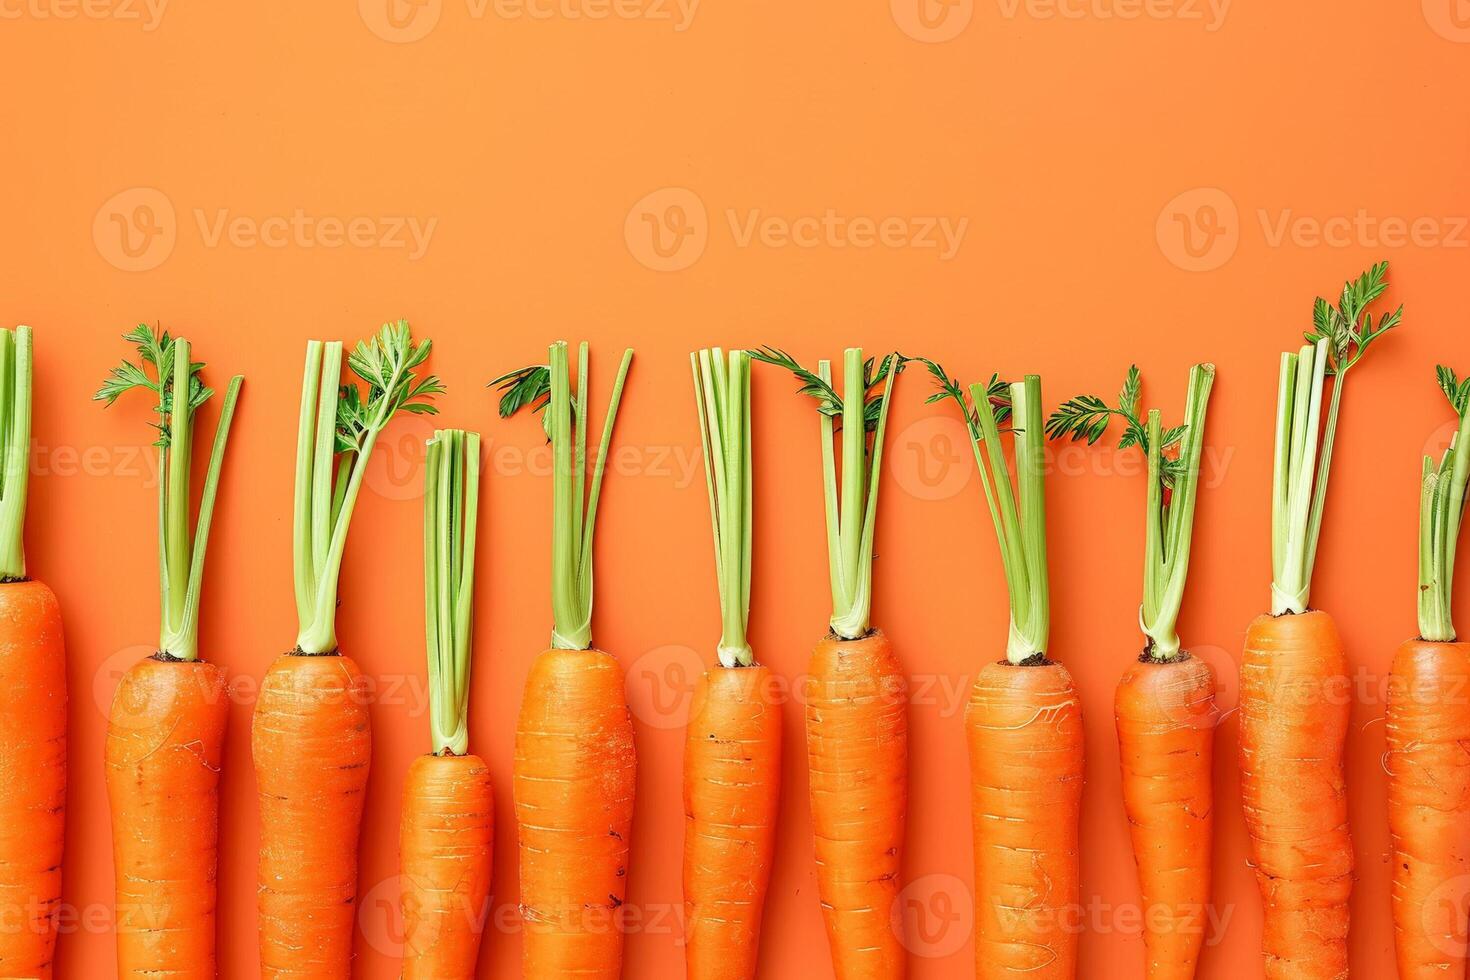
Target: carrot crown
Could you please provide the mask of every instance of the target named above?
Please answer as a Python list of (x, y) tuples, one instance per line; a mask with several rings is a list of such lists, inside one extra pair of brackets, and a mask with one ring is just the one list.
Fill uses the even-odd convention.
[(227, 442), (243, 377), (235, 375), (229, 383), (216, 430), (193, 535), (189, 534), (190, 484), (193, 427), (197, 410), (214, 394), (200, 379), (204, 364), (192, 361), (189, 341), (141, 325), (123, 338), (137, 347), (140, 363), (125, 361), (113, 370), (93, 398), (111, 405), (124, 393), (137, 387), (151, 391), (156, 399), (159, 471), (159, 567), (161, 602), (160, 652), (176, 659), (190, 661), (198, 659), (198, 618), (203, 570), (215, 500)]
[[(1375, 322), (1367, 308), (1387, 290), (1387, 261), (1345, 284), (1337, 307), (1318, 297), (1314, 307), (1314, 328), (1305, 334), (1308, 343), (1296, 353), (1282, 353), (1277, 408), (1272, 506), (1273, 522), (1273, 562), (1272, 615), (1306, 612), (1309, 607), (1309, 595), (1326, 498), (1331, 462), (1346, 373), (1359, 362), (1370, 345), (1401, 322), (1402, 306)], [(1322, 402), (1328, 376), (1334, 378), (1325, 428), (1322, 432)]]
[[(941, 390), (928, 401), (951, 400), (962, 409), (985, 497), (997, 536), (1008, 589), (1011, 615), (1006, 658), (1017, 665), (1046, 654), (1049, 637), (1049, 592), (1046, 533), (1044, 434), (1039, 375), (1027, 375), (1022, 382), (1007, 384), (994, 375), (988, 384), (971, 384), (967, 393), (937, 362), (925, 361)], [(1012, 418), (1011, 432), (1013, 437), (1017, 473), (1014, 486), (1000, 438), (1000, 424)]]
[[(1191, 369), (1185, 409), (1185, 424), (1164, 431), (1159, 410), (1150, 410), (1142, 420), (1138, 415), (1141, 375), (1136, 365), (1130, 368), (1115, 408), (1096, 395), (1082, 395), (1069, 400), (1048, 418), (1047, 430), (1052, 438), (1070, 437), (1093, 445), (1100, 439), (1115, 416), (1125, 423), (1117, 448), (1140, 447), (1148, 462), (1145, 565), (1143, 599), (1140, 610), (1140, 625), (1148, 640), (1148, 651), (1155, 659), (1168, 660), (1179, 654), (1181, 644), (1176, 630), (1187, 576), (1198, 487), (1206, 412), (1215, 374), (1213, 364), (1196, 364)], [(1174, 456), (1164, 456), (1169, 450), (1178, 450)]]
[(1470, 455), (1464, 451), (1470, 431), (1470, 379), (1461, 381), (1450, 368), (1438, 366), (1437, 380), (1459, 418), (1459, 429), (1438, 463), (1428, 455), (1423, 460), (1420, 513), (1418, 618), (1421, 638), (1436, 642), (1453, 642), (1457, 636), (1452, 620), (1452, 589), (1458, 539), (1464, 512), (1467, 482), (1470, 478)]
[(369, 459), (380, 433), (399, 412), (434, 415), (438, 410), (425, 400), (445, 390), (432, 374), (419, 381), (413, 371), (429, 357), (431, 341), (413, 344), (408, 322), (385, 323), (375, 337), (359, 343), (348, 357), (348, 367), (368, 385), (365, 398), (355, 383), (342, 384), (342, 342), (308, 341), (299, 420), (293, 522), (294, 583), (299, 622), (298, 649), (305, 654), (328, 654), (338, 649), (335, 622), (338, 583), (348, 528)]
[[(907, 360), (895, 352), (876, 365), (874, 358), (864, 360), (861, 348), (847, 348), (844, 357), (844, 390), (840, 397), (833, 386), (830, 361), (820, 361), (815, 375), (783, 351), (769, 347), (750, 352), (754, 359), (787, 369), (803, 383), (800, 392), (816, 398), (820, 416), (830, 583), (833, 597), (832, 631), (843, 639), (857, 639), (870, 632), (872, 564), (883, 447), (893, 385)], [(843, 451), (840, 494), (834, 441), (839, 420)]]
[(722, 619), (722, 631), (718, 654), (725, 668), (752, 666), (756, 660), (747, 639), (751, 578), (752, 526), (752, 465), (750, 396), (751, 354), (744, 350), (730, 350), (727, 365), (722, 351), (716, 347), (691, 354), (695, 390), (710, 503)]
[(467, 714), (473, 628), (474, 573), (480, 474), (480, 435), (453, 429), (436, 431), (427, 446), (425, 509), (425, 562), (426, 618), (431, 733), (434, 754), (464, 755), (468, 749)]
[(12, 330), (0, 330), (0, 581), (17, 581), (26, 578), (23, 535), (28, 486), (32, 401), (32, 332), (29, 326), (20, 326)]
[(516, 370), (489, 382), (503, 391), (498, 410), (503, 419), (524, 408), (545, 413), (543, 423), (552, 446), (554, 479), (553, 494), (552, 600), (554, 625), (551, 644), (556, 649), (590, 650), (593, 597), (593, 545), (596, 517), (605, 467), (617, 414), (634, 350), (625, 350), (614, 384), (589, 487), (586, 477), (588, 346), (584, 341), (579, 347), (577, 387), (572, 387), (567, 343), (560, 340), (549, 347), (549, 363)]

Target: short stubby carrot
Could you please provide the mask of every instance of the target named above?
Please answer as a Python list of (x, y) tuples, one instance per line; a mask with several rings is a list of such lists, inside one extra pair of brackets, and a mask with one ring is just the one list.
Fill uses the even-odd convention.
[(67, 701), (65, 653), (61, 616), (56, 597), (46, 585), (30, 580), (0, 584), (0, 673), (6, 681), (0, 688), (0, 829), (0, 908), (6, 928), (0, 929), (0, 976), (51, 978), (61, 887), (67, 769)]
[(258, 870), (258, 902), (261, 973), (265, 980), (296, 978), (345, 980), (350, 977), (357, 888), (357, 850), (371, 751), (366, 679), (352, 660), (344, 656), (288, 654), (275, 660), (263, 680), (253, 719), (252, 746), (258, 791), (261, 841)]
[(1079, 821), (1084, 757), (1081, 706), (1069, 671), (1055, 661), (1027, 666), (1002, 661), (986, 664), (973, 686), (965, 717), (971, 766), (976, 900), (976, 976), (982, 980), (1074, 980), (1080, 931)]
[(626, 700), (623, 669), (611, 655), (597, 650), (550, 649), (537, 656), (528, 678), (517, 726), (513, 775), (514, 806), (518, 824), (524, 976), (532, 980), (573, 977), (589, 980), (619, 980), (623, 945), (623, 914), (635, 791), (636, 764), (632, 723)]
[(756, 976), (762, 913), (772, 866), (780, 786), (781, 720), (769, 667), (715, 667), (705, 673), (695, 688), (685, 746), (684, 771), (685, 832), (683, 873), (687, 977), (691, 980), (753, 980)]
[(473, 980), (490, 897), (493, 838), (493, 795), (488, 765), (477, 755), (433, 755), (416, 758), (408, 770), (400, 832), (401, 879), (404, 949), (402, 977), (406, 980)]
[(1470, 876), (1470, 756), (1464, 748), (1470, 744), (1470, 643), (1415, 640), (1401, 646), (1393, 659), (1387, 706), (1388, 819), (1392, 843), (1392, 906), (1400, 980), (1439, 980), (1465, 977), (1467, 941), (1463, 902)]
[(808, 676), (804, 683), (811, 804), (819, 894), (837, 980), (895, 980), (906, 974), (906, 951), (894, 923), (895, 904), (900, 893), (907, 806), (907, 681), (885, 633), (874, 629), (859, 640), (841, 640), (831, 633), (818, 642), (811, 656)]
[(216, 975), (215, 941), (217, 890), (219, 785), (222, 751), (229, 706), (223, 671), (213, 663), (164, 659), (155, 655), (139, 662), (124, 674), (113, 698), (105, 749), (105, 773), (112, 818), (116, 888), (117, 976), (137, 980), (159, 976), (212, 980)]
[(1337, 980), (1348, 976), (1347, 940), (1354, 857), (1349, 834), (1343, 752), (1351, 709), (1343, 648), (1332, 617), (1318, 610), (1257, 618), (1248, 629), (1241, 669), (1239, 748), (1242, 796), (1249, 839), (1249, 852), (1265, 907), (1263, 947), (1267, 980)]
[(1212, 780), (1217, 678), (1207, 662), (1184, 654), (1164, 662), (1145, 654), (1125, 672), (1115, 694), (1115, 716), (1119, 740), (1123, 795), (1141, 884), (1147, 980), (1193, 980), (1203, 945), (1211, 895), (1213, 806)]

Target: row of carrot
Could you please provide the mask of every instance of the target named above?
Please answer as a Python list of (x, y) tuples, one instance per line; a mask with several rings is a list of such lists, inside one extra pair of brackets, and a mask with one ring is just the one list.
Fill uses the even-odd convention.
[[(1065, 910), (1079, 906), (1078, 829), (1083, 762), (1080, 703), (1069, 673), (1051, 654), (1043, 455), (1046, 437), (1098, 442), (1112, 426), (1147, 459), (1142, 654), (1125, 671), (1115, 696), (1124, 793), (1147, 918), (1145, 975), (1151, 980), (1195, 977), (1210, 898), (1215, 675), (1184, 649), (1176, 628), (1185, 590), (1213, 365), (1192, 368), (1182, 425), (1140, 408), (1141, 374), (1132, 368), (1116, 401), (1078, 395), (1044, 418), (1039, 377), (962, 385), (931, 359), (846, 351), (840, 389), (826, 360), (812, 372), (780, 349), (696, 352), (692, 370), (708, 485), (722, 624), (716, 662), (697, 686), (685, 746), (687, 965), (692, 980), (755, 978), (762, 909), (773, 856), (782, 733), (769, 675), (747, 641), (752, 565), (752, 364), (787, 370), (817, 405), (833, 612), (803, 681), (815, 862), (834, 971), (839, 980), (889, 980), (905, 976), (905, 952), (892, 915), (901, 888), (907, 793), (906, 677), (887, 635), (871, 625), (873, 552), (885, 431), (897, 379), (907, 366), (922, 366), (966, 425), (1008, 585), (1011, 621), (1005, 656), (981, 669), (965, 713), (973, 791), (977, 978), (1076, 978), (1078, 941)], [(431, 350), (400, 321), (354, 347), (345, 360), (357, 381), (344, 380), (341, 343), (308, 344), (299, 426), (292, 536), (299, 631), (294, 649), (270, 666), (252, 722), (252, 745), (260, 803), (259, 928), (261, 975), (268, 978), (348, 978), (351, 968), (357, 842), (372, 746), (362, 672), (336, 643), (338, 577), (354, 506), (379, 433), (400, 413), (433, 414), (440, 381), (421, 372)], [(1336, 305), (1318, 299), (1306, 346), (1281, 358), (1273, 493), (1273, 609), (1250, 625), (1241, 670), (1240, 767), (1251, 854), (1265, 906), (1264, 971), (1267, 978), (1326, 980), (1347, 976), (1348, 895), (1353, 881), (1342, 760), (1348, 705), (1330, 694), (1347, 670), (1333, 620), (1307, 603), (1346, 374), (1402, 314), (1369, 312), (1387, 288), (1386, 263), (1347, 283)], [(531, 666), (517, 727), (513, 778), (526, 978), (620, 977), (623, 935), (611, 923), (626, 894), (636, 759), (621, 667), (591, 642), (594, 534), (606, 459), (633, 351), (624, 352), (589, 472), (588, 350), (555, 343), (547, 362), (498, 377), (501, 416), (540, 411), (553, 454), (552, 639)], [(115, 368), (96, 396), (109, 404), (136, 389), (152, 398), (160, 466), (158, 571), (163, 610), (158, 651), (123, 676), (112, 706), (105, 754), (115, 860), (119, 977), (214, 977), (218, 794), (228, 700), (220, 667), (200, 658), (198, 617), (206, 548), (241, 379), (229, 381), (192, 526), (190, 473), (196, 411), (212, 397), (187, 340), (141, 327), (127, 336), (139, 358)], [(428, 444), (424, 528), (426, 633), (432, 750), (409, 768), (401, 844), (406, 977), (472, 978), (490, 886), (493, 804), (487, 763), (469, 752), (467, 723), (480, 465), (478, 434), (440, 429)], [(1402, 978), (1463, 975), (1464, 923), (1431, 893), (1463, 870), (1470, 844), (1470, 708), (1449, 696), (1470, 670), (1450, 619), (1451, 581), (1470, 465), (1470, 384), (1441, 367), (1439, 378), (1461, 425), (1444, 458), (1424, 461), (1418, 638), (1396, 656), (1388, 726), (1394, 917)], [(31, 910), (27, 928), (0, 933), (0, 975), (50, 978), (60, 889), (66, 768), (64, 650), (56, 597), (26, 576), (22, 540), (30, 430), (31, 332), (0, 331), (0, 773), (0, 907)]]

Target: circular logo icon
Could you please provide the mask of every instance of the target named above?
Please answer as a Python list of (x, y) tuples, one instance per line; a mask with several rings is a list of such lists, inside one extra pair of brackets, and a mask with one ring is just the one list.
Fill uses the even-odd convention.
[(99, 254), (114, 267), (125, 272), (143, 272), (159, 267), (171, 254), (177, 242), (177, 220), (172, 202), (164, 193), (154, 188), (134, 187), (117, 193), (103, 203), (94, 216), (93, 239)]
[(392, 501), (402, 501), (421, 498), (425, 490), (423, 476), (425, 469), (427, 443), (434, 435), (435, 427), (427, 416), (408, 414), (395, 419), (381, 435), (367, 464), (364, 476), (365, 485), (379, 496)]
[(1201, 729), (1217, 727), (1237, 709), (1239, 698), (1239, 668), (1234, 658), (1223, 647), (1208, 645), (1186, 647), (1191, 659), (1209, 667), (1214, 679), (1213, 698), (1208, 689), (1196, 680), (1197, 675), (1190, 673), (1179, 673), (1180, 687), (1167, 689), (1159, 693), (1165, 702), (1165, 711), (1171, 719), (1179, 725)]
[(1470, 923), (1470, 875), (1455, 875), (1437, 886), (1430, 892), (1420, 910), (1421, 924), (1431, 945), (1443, 955), (1456, 959), (1463, 959), (1467, 954), (1467, 927)]
[(1424, 444), (1422, 452), (1424, 456), (1431, 458), (1438, 465), (1458, 433), (1459, 424), (1457, 420), (1451, 420), (1444, 423), (1433, 431)]
[(401, 877), (396, 875), (380, 881), (361, 896), (358, 911), (359, 926), (366, 942), (375, 952), (396, 960), (402, 957), (405, 949), (406, 929), (401, 900), (403, 885)]
[(894, 932), (909, 952), (924, 958), (943, 958), (959, 952), (969, 940), (974, 923), (974, 897), (967, 884), (953, 874), (933, 873), (913, 880), (895, 898), (892, 909), (891, 924)]
[(633, 662), (626, 674), (626, 694), (631, 712), (638, 721), (652, 728), (664, 730), (686, 727), (695, 687), (705, 670), (705, 662), (692, 648), (680, 645), (667, 645), (650, 650)]
[(975, 468), (974, 457), (965, 425), (957, 417), (936, 415), (923, 418), (908, 425), (895, 437), (888, 451), (890, 470), (899, 486), (912, 496), (922, 500), (931, 501), (953, 498), (970, 484)]
[[(157, 710), (167, 706), (147, 704), (141, 699), (148, 697), (147, 693), (135, 688), (126, 689), (119, 695), (119, 685), (125, 675), (134, 665), (158, 652), (156, 647), (144, 645), (135, 645), (118, 650), (103, 660), (96, 670), (93, 680), (93, 698), (102, 718), (109, 719), (116, 724), (126, 724), (129, 719), (137, 719), (158, 714)], [(121, 706), (123, 710), (113, 711), (114, 698), (119, 696), (134, 699), (131, 703)]]
[(1186, 191), (1176, 196), (1161, 210), (1156, 223), (1157, 242), (1164, 256), (1178, 268), (1192, 272), (1204, 272), (1218, 269), (1232, 258), (1238, 246), (1240, 230), (1237, 206), (1232, 198), (1220, 188), (1203, 187)]
[(926, 43), (942, 43), (958, 37), (970, 24), (974, 11), (974, 0), (890, 0), (891, 13), (896, 24), (911, 38)]
[(1435, 33), (1448, 40), (1457, 43), (1470, 43), (1470, 4), (1463, 0), (1422, 0), (1422, 7), (1426, 20)]
[(359, 13), (363, 21), (374, 34), (390, 43), (411, 43), (423, 39), (437, 26), (442, 12), (443, 0), (358, 0)]
[(653, 271), (672, 272), (689, 268), (701, 257), (707, 245), (709, 231), (707, 214), (703, 201), (693, 191), (677, 186), (657, 190), (641, 198), (629, 211), (625, 221), (625, 239), (630, 252), (637, 261)]

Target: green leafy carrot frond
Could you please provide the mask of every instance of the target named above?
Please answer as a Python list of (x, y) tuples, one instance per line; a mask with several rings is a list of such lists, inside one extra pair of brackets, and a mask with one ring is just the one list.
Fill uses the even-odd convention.
[[(1141, 393), (1141, 372), (1135, 364), (1129, 368), (1115, 407), (1111, 406), (1100, 396), (1088, 394), (1076, 396), (1063, 403), (1047, 418), (1046, 431), (1051, 439), (1070, 437), (1072, 442), (1085, 441), (1089, 446), (1094, 445), (1102, 438), (1115, 418), (1122, 420), (1123, 429), (1116, 447), (1120, 450), (1138, 446), (1147, 457), (1150, 452), (1150, 440), (1146, 417), (1140, 416), (1138, 407)], [(1187, 426), (1179, 425), (1161, 431), (1160, 452), (1177, 450), (1187, 430)], [(1186, 464), (1176, 456), (1162, 459), (1163, 472), (1166, 482), (1172, 483)]]
[(1321, 339), (1327, 339), (1330, 357), (1326, 375), (1331, 376), (1351, 368), (1363, 355), (1371, 344), (1385, 333), (1399, 325), (1402, 319), (1403, 306), (1383, 315), (1376, 325), (1367, 308), (1387, 290), (1388, 261), (1376, 264), (1356, 279), (1345, 282), (1337, 307), (1320, 297), (1315, 300), (1313, 315), (1314, 327), (1305, 333), (1306, 342), (1314, 344)]
[[(142, 389), (152, 392), (156, 398), (155, 412), (160, 418), (153, 424), (160, 434), (154, 444), (157, 448), (168, 448), (173, 414), (175, 378), (174, 361), (176, 346), (174, 339), (165, 331), (156, 332), (144, 323), (122, 337), (137, 349), (140, 364), (124, 359), (119, 366), (113, 368), (92, 398), (110, 406), (127, 391)], [(191, 363), (187, 385), (189, 392), (187, 407), (189, 416), (215, 393), (203, 383), (200, 374), (205, 365), (201, 362)], [(152, 376), (147, 369), (150, 365), (153, 369)]]
[(1446, 396), (1458, 416), (1463, 417), (1470, 406), (1470, 376), (1462, 381), (1458, 379), (1455, 371), (1448, 367), (1441, 365), (1436, 367), (1437, 381), (1439, 386)]
[(395, 323), (385, 323), (376, 336), (360, 342), (348, 356), (348, 367), (367, 384), (366, 398), (355, 383), (342, 385), (337, 405), (337, 451), (360, 453), (369, 433), (400, 412), (425, 415), (437, 414), (437, 407), (425, 400), (446, 390), (440, 380), (433, 374), (419, 380), (413, 370), (427, 359), (433, 346), (430, 339), (413, 344), (408, 321), (400, 320)]
[[(978, 420), (969, 407), (965, 393), (958, 380), (948, 375), (944, 368), (936, 362), (926, 357), (909, 358), (924, 364), (940, 390), (932, 394), (925, 400), (925, 404), (935, 404), (947, 399), (951, 400), (962, 410), (974, 436), (978, 436), (981, 430), (977, 428)], [(1012, 412), (1010, 383), (1001, 379), (997, 374), (993, 374), (986, 386), (986, 397), (998, 426), (1008, 421)]]
[[(787, 370), (802, 383), (797, 393), (813, 397), (821, 414), (833, 420), (835, 432), (841, 432), (844, 410), (843, 400), (828, 381), (807, 369), (786, 351), (770, 346), (749, 351), (752, 359)], [(869, 356), (862, 364), (863, 387), (865, 395), (863, 419), (866, 433), (876, 432), (882, 410), (882, 397), (890, 371), (901, 374), (909, 358), (896, 354), (880, 360)]]

